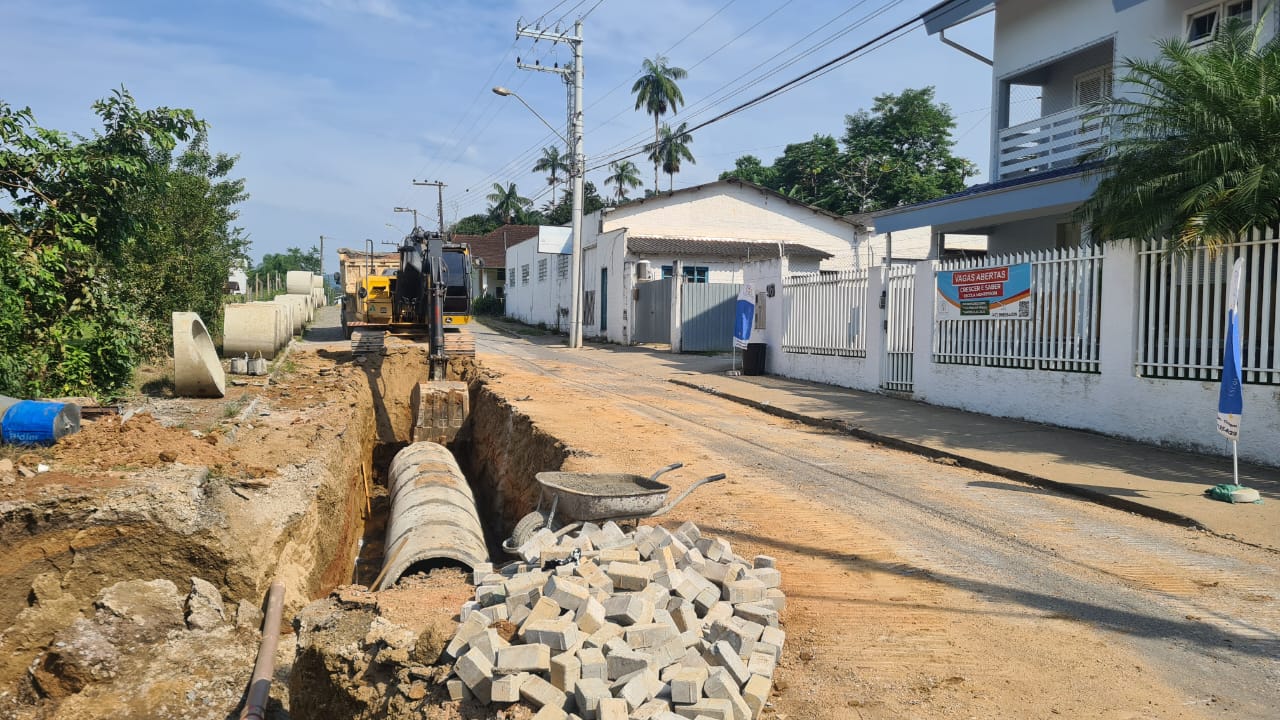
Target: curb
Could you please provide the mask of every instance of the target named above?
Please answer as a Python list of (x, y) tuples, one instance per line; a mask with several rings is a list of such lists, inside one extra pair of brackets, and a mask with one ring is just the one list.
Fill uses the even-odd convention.
[(813, 426), (845, 433), (861, 439), (878, 443), (887, 447), (931, 458), (947, 458), (955, 461), (958, 466), (1052, 490), (1110, 507), (1165, 522), (1222, 536), (1191, 517), (1129, 500), (1108, 495), (1022, 471), (1016, 470), (891, 436), (848, 425), (842, 421), (811, 416), (780, 408), (771, 404), (724, 392), (714, 388), (692, 382), (671, 378), (667, 382), (723, 398), (775, 416)]

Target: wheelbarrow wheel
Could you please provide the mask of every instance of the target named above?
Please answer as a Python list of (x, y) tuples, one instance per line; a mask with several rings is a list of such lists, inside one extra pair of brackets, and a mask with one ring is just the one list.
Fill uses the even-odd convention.
[(538, 530), (547, 527), (548, 514), (535, 510), (522, 518), (516, 525), (512, 532), (510, 542), (513, 549), (517, 549), (525, 544)]

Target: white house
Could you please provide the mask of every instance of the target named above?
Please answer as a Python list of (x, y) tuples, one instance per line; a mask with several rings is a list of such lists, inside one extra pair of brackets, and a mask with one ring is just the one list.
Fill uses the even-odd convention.
[(505, 315), (532, 325), (542, 325), (559, 330), (567, 330), (572, 295), (571, 291), (569, 229), (564, 227), (542, 226), (533, 236), (507, 247), (505, 265), (506, 270)]
[(865, 229), (857, 223), (742, 180), (724, 180), (664, 193), (603, 210), (585, 220), (583, 245), (584, 335), (626, 344), (634, 341), (636, 284), (678, 275), (687, 283), (741, 283), (745, 264), (768, 258), (784, 257), (791, 272), (804, 272), (861, 266), (866, 262), (858, 253)]
[[(884, 256), (883, 246), (901, 237), (918, 245), (922, 234), (929, 237), (928, 250), (918, 262), (811, 275), (764, 263), (754, 267), (750, 282), (779, 285), (781, 291), (766, 301), (766, 323), (752, 339), (769, 343), (768, 372), (871, 390), (907, 394), (921, 401), (1224, 454), (1231, 448), (1215, 431), (1229, 269), (1236, 258), (1245, 259), (1242, 457), (1275, 464), (1280, 440), (1280, 320), (1276, 290), (1280, 283), (1280, 239), (1274, 229), (1249, 235), (1215, 255), (1166, 256), (1162, 244), (1093, 246), (1073, 214), (1097, 184), (1083, 157), (1103, 141), (1101, 125), (1084, 119), (1085, 104), (1113, 93), (1132, 92), (1115, 79), (1120, 59), (1155, 57), (1158, 39), (1181, 36), (1195, 44), (1209, 40), (1228, 16), (1259, 22), (1260, 2), (1171, 0), (947, 0), (921, 16), (929, 33), (937, 35), (980, 14), (995, 12), (993, 54), (990, 59), (992, 111), (990, 181), (953, 195), (874, 214), (868, 256)], [(981, 281), (1002, 293), (1021, 288), (999, 314), (988, 300), (973, 300), (977, 313), (939, 291)], [(953, 260), (957, 235), (986, 237), (986, 257)], [(1274, 35), (1280, 13), (1271, 12), (1263, 35)], [(957, 54), (957, 62), (970, 62), (975, 72), (988, 72), (980, 62)], [(966, 286), (978, 299), (989, 289)]]

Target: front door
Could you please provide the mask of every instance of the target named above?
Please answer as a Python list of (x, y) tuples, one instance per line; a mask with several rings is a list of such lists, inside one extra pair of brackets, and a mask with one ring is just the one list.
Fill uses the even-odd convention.
[(607, 283), (607, 268), (602, 268), (600, 280), (600, 309), (599, 328), (601, 335), (607, 331), (607, 321), (608, 315), (607, 300), (608, 296)]

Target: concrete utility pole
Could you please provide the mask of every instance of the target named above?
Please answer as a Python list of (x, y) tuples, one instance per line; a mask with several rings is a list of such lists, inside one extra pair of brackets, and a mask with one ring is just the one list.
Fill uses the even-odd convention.
[[(445, 231), (444, 220), (443, 190), (447, 185), (440, 181), (429, 182), (413, 180), (413, 185), (418, 186), (433, 186), (437, 188), (438, 192), (438, 214), (439, 231), (442, 237)], [(416, 220), (416, 211), (415, 214), (415, 227), (417, 227)]]
[(568, 347), (580, 348), (582, 344), (582, 245), (584, 198), (585, 160), (583, 132), (583, 79), (582, 20), (575, 21), (573, 35), (545, 30), (538, 26), (517, 25), (516, 38), (524, 37), (571, 45), (574, 57), (573, 65), (566, 67), (546, 67), (536, 63), (531, 65), (517, 61), (517, 68), (559, 74), (569, 87), (569, 106), (568, 115), (570, 150), (570, 175), (572, 186), (571, 312)]

